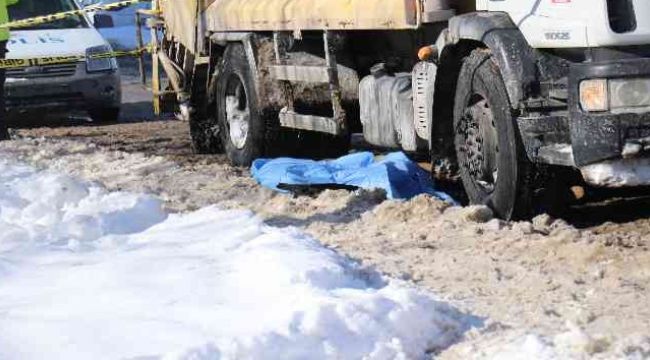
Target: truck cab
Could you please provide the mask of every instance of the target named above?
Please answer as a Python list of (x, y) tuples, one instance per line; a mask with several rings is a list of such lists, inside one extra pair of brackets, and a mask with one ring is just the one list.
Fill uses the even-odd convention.
[[(569, 155), (563, 160), (548, 158), (549, 163), (560, 162), (580, 169), (585, 181), (591, 185), (603, 187), (650, 186), (650, 161), (648, 155), (650, 137), (650, 2), (639, 0), (572, 0), (520, 1), (507, 0), (503, 1), (482, 1), (478, 3), (478, 10), (506, 13), (526, 39), (526, 43), (542, 57), (565, 60), (565, 68), (545, 83), (554, 89), (540, 95), (566, 102), (566, 110), (547, 110), (547, 114), (562, 117), (565, 142), (550, 141), (546, 146), (552, 146), (561, 153)], [(566, 84), (566, 91), (557, 91), (559, 83)], [(540, 114), (539, 123), (545, 122), (544, 114)], [(541, 130), (536, 138), (544, 138)], [(524, 133), (524, 139), (533, 140)]]

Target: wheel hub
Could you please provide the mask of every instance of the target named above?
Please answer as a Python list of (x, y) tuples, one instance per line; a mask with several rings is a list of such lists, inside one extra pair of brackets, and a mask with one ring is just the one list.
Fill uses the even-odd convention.
[(460, 159), (460, 165), (464, 167), (475, 183), (489, 193), (493, 192), (495, 187), (498, 176), (497, 157), (499, 151), (497, 139), (497, 132), (492, 112), (486, 99), (478, 95), (474, 95), (471, 102), (466, 108), (461, 121), (464, 126), (457, 130), (464, 136), (465, 141), (461, 148), (461, 152), (464, 156)]

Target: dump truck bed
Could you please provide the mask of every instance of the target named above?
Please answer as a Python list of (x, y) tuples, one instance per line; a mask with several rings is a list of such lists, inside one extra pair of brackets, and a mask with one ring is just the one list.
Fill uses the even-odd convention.
[(188, 49), (192, 51), (196, 48), (196, 39), (198, 19), (198, 6), (204, 7), (207, 0), (159, 0), (153, 4), (160, 6), (160, 10), (164, 19), (167, 36), (172, 36), (185, 46)]
[(416, 0), (215, 0), (205, 9), (206, 23), (209, 31), (275, 31), (314, 30), (329, 29), (333, 30), (368, 29), (404, 29), (416, 27), (417, 23)]
[[(422, 3), (418, 0), (181, 0), (159, 0), (167, 32), (190, 49), (194, 49), (196, 33), (209, 32), (276, 31), (321, 30), (394, 30), (416, 28), (421, 21), (428, 22), (447, 19), (452, 13), (447, 6), (448, 0), (427, 0)], [(197, 24), (201, 24), (202, 31), (196, 31)]]

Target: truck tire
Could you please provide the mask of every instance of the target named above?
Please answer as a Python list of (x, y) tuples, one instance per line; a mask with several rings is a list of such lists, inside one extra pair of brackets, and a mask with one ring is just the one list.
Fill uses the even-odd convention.
[(9, 134), (6, 119), (6, 115), (4, 119), (0, 119), (0, 141), (9, 140), (10, 138)]
[(221, 150), (221, 139), (219, 135), (219, 127), (214, 118), (207, 118), (191, 115), (189, 121), (190, 136), (191, 136), (193, 150), (198, 154), (218, 154)]
[[(189, 88), (190, 92), (189, 103), (184, 103), (179, 99), (171, 91), (173, 87), (169, 81), (163, 88), (171, 93), (160, 96), (160, 103), (161, 112), (166, 113), (174, 113), (177, 119), (188, 122), (189, 132), (191, 143), (191, 147), (194, 153), (199, 154), (215, 154), (221, 152), (221, 140), (217, 123), (214, 114), (209, 114), (207, 101), (208, 96), (208, 92), (206, 88), (208, 73), (208, 64), (199, 64), (195, 62), (192, 69), (191, 76), (189, 76), (190, 84)], [(161, 45), (162, 50), (168, 55), (185, 48), (181, 44), (173, 39), (164, 36)], [(189, 107), (188, 112), (184, 111), (185, 106)], [(183, 58), (182, 62), (187, 61)]]
[[(223, 150), (219, 133), (219, 126), (216, 117), (216, 113), (209, 111), (208, 94), (206, 87), (208, 72), (207, 68), (203, 69), (195, 66), (190, 99), (192, 110), (189, 115), (189, 128), (194, 152), (200, 154), (212, 154), (221, 153)], [(217, 77), (213, 79), (216, 81)]]
[(454, 107), (454, 137), (455, 149), (462, 182), (470, 203), (488, 205), (499, 218), (507, 219), (527, 217), (532, 213), (531, 195), (532, 191), (528, 188), (528, 174), (530, 166), (525, 156), (511, 108), (506, 88), (499, 69), (493, 59), (489, 50), (476, 49), (464, 60), (458, 81)]
[(216, 86), (216, 108), (217, 121), (224, 150), (231, 163), (236, 166), (248, 166), (257, 158), (263, 155), (265, 138), (265, 122), (258, 108), (258, 104), (254, 81), (254, 74), (250, 67), (242, 44), (234, 43), (226, 48), (220, 68)]
[(116, 123), (119, 119), (120, 109), (119, 107), (112, 107), (110, 108), (100, 108), (92, 109), (88, 111), (90, 117), (95, 123), (104, 124)]

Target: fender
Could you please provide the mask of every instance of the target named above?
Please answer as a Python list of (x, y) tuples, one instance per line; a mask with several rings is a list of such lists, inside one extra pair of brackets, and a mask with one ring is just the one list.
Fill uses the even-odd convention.
[[(210, 37), (210, 41), (215, 44), (225, 48), (229, 43), (238, 42), (243, 44), (250, 69), (254, 75), (253, 78), (256, 81), (254, 85), (258, 94), (259, 92), (259, 86), (258, 73), (256, 55), (254, 43), (254, 34), (250, 32), (218, 32), (212, 34)], [(214, 101), (214, 87), (216, 83), (216, 78), (218, 75), (218, 66), (213, 69), (210, 69), (211, 75), (210, 73), (209, 95), (210, 101)]]
[(483, 43), (491, 50), (502, 74), (503, 80), (506, 86), (512, 107), (517, 109), (522, 101), (539, 93), (535, 51), (529, 45), (522, 34), (507, 13), (499, 12), (475, 12), (454, 17), (450, 19), (448, 29), (441, 36), (437, 43), (441, 54), (445, 46), (452, 46), (463, 40), (471, 40)]

